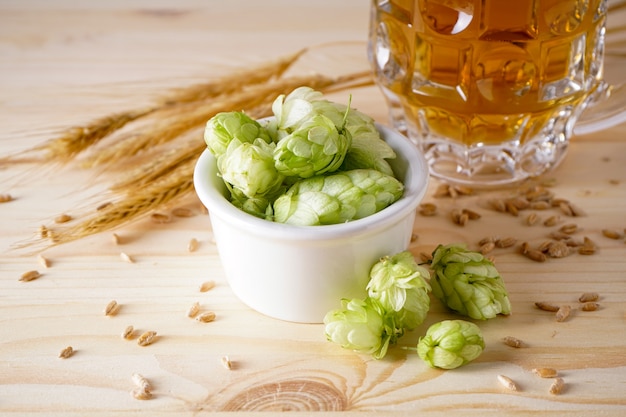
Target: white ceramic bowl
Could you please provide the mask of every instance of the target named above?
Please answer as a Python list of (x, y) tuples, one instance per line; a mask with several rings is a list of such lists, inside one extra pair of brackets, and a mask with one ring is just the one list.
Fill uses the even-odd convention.
[(237, 297), (251, 308), (265, 315), (288, 321), (307, 323), (321, 323), (327, 311), (340, 307), (341, 298), (365, 297), (370, 268), (382, 256), (395, 254), (408, 248), (413, 230), (415, 211), (427, 188), (428, 168), (426, 161), (415, 145), (402, 135), (378, 124), (381, 135), (397, 153), (397, 158), (389, 161), (395, 174), (405, 185), (404, 195), (395, 203), (375, 214), (362, 219), (335, 225), (309, 226), (296, 226), (276, 223), (258, 218), (239, 210), (226, 199), (227, 192), (222, 180), (217, 174), (216, 160), (207, 149), (198, 160), (194, 174), (194, 184), (196, 192), (203, 204), (207, 207), (220, 259), (230, 286)]

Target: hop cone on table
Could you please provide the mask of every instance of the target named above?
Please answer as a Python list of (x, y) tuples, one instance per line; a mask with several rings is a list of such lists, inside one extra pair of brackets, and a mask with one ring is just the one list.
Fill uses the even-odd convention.
[(410, 251), (404, 251), (391, 256), (385, 256), (371, 268), (370, 279), (367, 288), (369, 297), (378, 300), (385, 310), (393, 313), (396, 317), (396, 323), (398, 327), (410, 330), (414, 329), (424, 321), (430, 306), (430, 299), (428, 294), (431, 289), (426, 280), (430, 276), (428, 270), (418, 265)]
[(461, 320), (447, 320), (433, 324), (429, 329), (424, 336), (420, 338), (417, 346), (417, 350), (419, 357), (432, 367), (446, 369), (453, 369), (462, 366), (475, 359), (481, 354), (485, 346), (485, 344), (479, 327), (473, 323)]
[(324, 316), (325, 333), (328, 340), (336, 343), (345, 348), (367, 354), (371, 354), (374, 358), (379, 359), (385, 356), (390, 343), (394, 343), (397, 336), (395, 332), (395, 326), (380, 304), (375, 299), (367, 298), (363, 299), (342, 300), (342, 308), (330, 311)]
[(440, 245), (434, 250), (431, 265), (434, 275), (430, 283), (432, 287), (433, 294), (451, 309), (463, 315), (482, 320), (492, 318), (499, 314), (511, 314), (511, 306), (503, 280), (492, 262), (487, 259), (480, 253), (467, 250), (465, 246), (457, 244), (445, 245)]

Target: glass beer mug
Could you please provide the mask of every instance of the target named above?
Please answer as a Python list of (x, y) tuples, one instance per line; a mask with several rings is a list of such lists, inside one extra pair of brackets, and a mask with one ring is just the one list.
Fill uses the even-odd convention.
[[(574, 126), (585, 109), (597, 101), (603, 101), (612, 90), (603, 80), (604, 37), (607, 8), (607, 0), (372, 0), (368, 55), (376, 81), (385, 95), (394, 127), (406, 134), (420, 147), (429, 162), (432, 175), (452, 182), (477, 186), (507, 185), (540, 175), (557, 165), (564, 157)], [(602, 127), (608, 116), (605, 108), (594, 123), (586, 125), (589, 131)], [(617, 109), (618, 122), (626, 115), (622, 100)]]

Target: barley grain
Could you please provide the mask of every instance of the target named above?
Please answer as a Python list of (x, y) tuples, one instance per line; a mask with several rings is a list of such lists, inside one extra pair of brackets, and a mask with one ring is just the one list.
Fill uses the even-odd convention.
[(115, 245), (119, 245), (121, 243), (121, 239), (119, 235), (115, 233), (113, 233), (112, 236), (112, 241)]
[(67, 214), (62, 214), (54, 218), (54, 222), (60, 224), (68, 222), (72, 220), (72, 216), (71, 216)]
[(530, 226), (531, 226), (535, 224), (539, 221), (539, 218), (537, 214), (535, 213), (531, 213), (527, 216), (526, 220), (526, 224)]
[(37, 279), (42, 275), (36, 270), (31, 270), (23, 273), (18, 281), (27, 282)]
[(134, 258), (131, 257), (131, 256), (124, 252), (121, 252), (120, 254), (120, 258), (124, 261), (130, 263), (135, 263)]
[(480, 246), (479, 251), (481, 254), (485, 255), (493, 251), (495, 247), (495, 243), (493, 242), (487, 242)]
[(541, 377), (542, 378), (553, 378), (557, 376), (558, 374), (556, 370), (552, 368), (549, 368), (544, 367), (540, 368), (535, 368), (531, 371), (535, 374)]
[(497, 239), (495, 242), (495, 246), (499, 248), (508, 248), (513, 246), (517, 243), (517, 239), (516, 239), (512, 237), (506, 237), (508, 238), (501, 239)]
[(481, 246), (487, 243), (495, 243), (499, 238), (491, 236), (487, 236), (489, 237), (485, 237), (478, 242), (478, 245)]
[(562, 377), (557, 377), (554, 381), (550, 387), (549, 392), (554, 395), (556, 395), (560, 394), (563, 390), (565, 386), (565, 383)]
[(502, 340), (504, 344), (511, 347), (518, 348), (523, 347), (524, 344), (523, 344), (522, 340), (512, 336), (507, 336), (502, 339)]
[(554, 312), (560, 311), (559, 310), (560, 306), (552, 304), (551, 304), (547, 302), (540, 302), (542, 301), (534, 303), (536, 304), (534, 305), (541, 310), (545, 311)]
[(567, 320), (571, 313), (571, 306), (570, 306), (566, 304), (559, 307), (559, 308), (555, 315), (555, 318), (557, 322), (562, 322), (566, 320)]
[(105, 317), (106, 316), (112, 316), (116, 314), (118, 310), (118, 304), (116, 300), (111, 300), (106, 306), (104, 310)]
[(228, 356), (224, 356), (221, 358), (221, 362), (223, 366), (227, 369), (231, 370), (232, 368), (232, 363)]
[(603, 229), (602, 232), (603, 235), (608, 238), (613, 239), (620, 239), (621, 237), (620, 233), (614, 230), (608, 229)]
[(194, 318), (198, 313), (200, 309), (200, 305), (199, 302), (195, 302), (188, 308), (187, 312), (187, 316), (191, 318)]
[(585, 292), (579, 296), (578, 301), (582, 303), (594, 301), (597, 301), (599, 298), (599, 294), (596, 292)]
[(506, 211), (510, 213), (510, 214), (514, 216), (518, 216), (519, 214), (519, 210), (517, 206), (510, 200), (507, 200), (505, 203)]
[(205, 312), (198, 315), (197, 315), (195, 319), (200, 322), (205, 323), (211, 322), (215, 320), (216, 316), (215, 312), (210, 311), (209, 312)]
[(545, 210), (550, 209), (551, 205), (548, 201), (544, 201), (540, 200), (541, 201), (531, 201), (530, 205), (529, 206), (530, 209), (539, 210)]
[(450, 195), (450, 188), (448, 184), (440, 184), (435, 191), (433, 195), (434, 198), (446, 197)]
[(467, 186), (460, 185), (456, 185), (452, 188), (459, 194), (464, 195), (472, 195), (474, 192), (475, 191), (471, 188)]
[(9, 202), (13, 200), (13, 197), (9, 194), (0, 194), (0, 203), (5, 203)]
[(138, 388), (131, 391), (131, 394), (135, 399), (140, 400), (148, 400), (152, 398), (152, 393), (147, 391), (145, 391), (139, 388)]
[(140, 389), (146, 392), (150, 392), (152, 389), (152, 387), (149, 381), (144, 377), (140, 374), (136, 373), (132, 373), (131, 378), (132, 382)]
[(426, 217), (435, 216), (437, 213), (437, 207), (435, 204), (431, 203), (424, 203), (419, 205), (419, 214)]
[(151, 344), (156, 340), (157, 332), (153, 331), (146, 331), (140, 335), (137, 341), (138, 345), (143, 346), (147, 346)]
[(562, 225), (559, 231), (566, 234), (572, 234), (578, 231), (578, 227), (577, 225), (573, 223)]
[(196, 214), (190, 209), (185, 207), (177, 207), (172, 210), (172, 215), (176, 217), (180, 217), (185, 218), (192, 217)]
[(543, 222), (544, 226), (549, 227), (555, 226), (559, 221), (561, 219), (557, 216), (551, 216)]
[(150, 217), (152, 222), (158, 224), (163, 224), (171, 222), (171, 218), (168, 214), (160, 213), (152, 213)]
[(526, 254), (527, 254), (530, 249), (530, 244), (527, 242), (525, 241), (521, 243), (520, 248), (520, 252), (525, 255)]
[(548, 250), (551, 244), (556, 241), (550, 240), (546, 240), (537, 246), (537, 250), (543, 253), (547, 253)]
[(548, 247), (547, 252), (550, 257), (557, 258), (562, 258), (568, 256), (570, 253), (570, 248), (565, 242), (561, 241), (553, 241)]
[(488, 203), (495, 211), (502, 212), (506, 212), (507, 210), (506, 204), (505, 204), (504, 200), (500, 199), (490, 199), (489, 198)]
[(45, 268), (49, 268), (51, 265), (51, 261), (43, 255), (39, 254), (37, 258), (40, 265)]
[(582, 304), (581, 309), (583, 311), (594, 311), (598, 310), (599, 306), (599, 304), (595, 302), (586, 302)]
[(418, 240), (419, 236), (418, 234), (414, 233), (411, 234), (410, 242), (412, 243)]
[(129, 340), (133, 338), (134, 332), (134, 327), (131, 325), (130, 325), (126, 327), (122, 333), (122, 338)]
[(215, 281), (211, 280), (210, 281), (206, 281), (201, 284), (199, 290), (201, 292), (206, 292), (214, 288), (216, 284)]
[(463, 209), (462, 210), (462, 214), (466, 214), (467, 215), (469, 220), (476, 220), (481, 218), (481, 215), (478, 213), (470, 209), (465, 208)]
[(523, 253), (526, 257), (536, 262), (545, 262), (547, 259), (546, 255), (542, 252), (538, 250), (530, 249)]
[(70, 357), (74, 354), (74, 349), (71, 347), (73, 346), (68, 346), (62, 350), (59, 354), (59, 358), (66, 359)]
[(509, 390), (513, 391), (517, 391), (519, 389), (518, 388), (514, 381), (510, 378), (504, 375), (499, 375), (497, 376), (498, 382), (504, 387)]
[(199, 243), (197, 239), (192, 237), (188, 243), (187, 248), (188, 252), (194, 252), (198, 249), (199, 245)]

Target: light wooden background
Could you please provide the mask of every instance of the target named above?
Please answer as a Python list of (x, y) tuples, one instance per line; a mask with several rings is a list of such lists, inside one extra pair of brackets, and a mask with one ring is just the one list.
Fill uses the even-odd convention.
[[(97, 200), (109, 182), (75, 166), (41, 168), (37, 165), (0, 166), (0, 193), (10, 193), (16, 200), (0, 205), (0, 415), (88, 416), (109, 415), (197, 416), (255, 409), (274, 415), (277, 410), (339, 411), (361, 415), (383, 411), (400, 415), (517, 415), (535, 411), (544, 415), (617, 416), (626, 414), (626, 242), (602, 237), (601, 229), (626, 229), (626, 125), (574, 139), (568, 159), (553, 173), (555, 194), (583, 208), (588, 215), (573, 220), (600, 248), (594, 256), (573, 255), (538, 265), (510, 249), (493, 252), (509, 291), (515, 313), (480, 324), (487, 344), (484, 354), (472, 364), (454, 371), (430, 370), (410, 349), (430, 323), (453, 317), (435, 301), (425, 325), (407, 335), (380, 361), (339, 348), (324, 339), (323, 326), (287, 323), (261, 316), (240, 303), (228, 289), (212, 239), (209, 220), (193, 195), (166, 209), (184, 205), (198, 215), (158, 226), (146, 220), (119, 229), (124, 245), (113, 245), (110, 232), (45, 251), (52, 267), (42, 270), (35, 255), (14, 249), (15, 244), (32, 238), (40, 226), (63, 212), (73, 213)], [(281, 1), (106, 1), (4, 1), (0, 1), (0, 155), (12, 154), (51, 138), (56, 129), (79, 124), (109, 113), (146, 104), (169, 88), (185, 86), (309, 46), (339, 41), (354, 42), (353, 54), (331, 59), (333, 49), (315, 48), (302, 67), (326, 72), (367, 68), (364, 55), (369, 3), (363, 0), (299, 2)], [(539, 225), (529, 227), (519, 218), (493, 212), (485, 207), (486, 193), (455, 199), (432, 199), (437, 183), (433, 181), (425, 201), (437, 203), (440, 213), (434, 217), (416, 217), (413, 253), (430, 252), (439, 243), (463, 241), (473, 245), (485, 235), (513, 236), (539, 244), (552, 229)], [(570, 319), (561, 323), (532, 305), (540, 300), (577, 305), (577, 297), (584, 291), (599, 291), (601, 308), (594, 312), (575, 311)], [(617, 81), (624, 79), (626, 39), (617, 29), (609, 37), (607, 75)], [(352, 104), (385, 124), (386, 108), (376, 87), (353, 90)], [(567, 385), (558, 397), (547, 392), (552, 381), (537, 378), (530, 369), (542, 366), (557, 367)], [(137, 401), (130, 394), (132, 373), (139, 372), (153, 382), (155, 397), (148, 401)], [(154, 330), (160, 335), (156, 343), (144, 348), (119, 336), (129, 323), (139, 331)], [(195, 301), (218, 314), (215, 323), (200, 324), (186, 317), (186, 309)], [(470, 207), (484, 216), (460, 228), (448, 219), (454, 207)], [(519, 392), (507, 392), (495, 380), (502, 373), (518, 382)], [(44, 276), (27, 284), (18, 280), (22, 271), (39, 268)], [(528, 344), (516, 350), (500, 343), (503, 336), (516, 336)], [(104, 317), (103, 308), (113, 298), (122, 305), (116, 317)], [(212, 291), (200, 294), (198, 286), (210, 278), (218, 283)], [(59, 351), (70, 344), (77, 351), (70, 359), (58, 359)], [(613, 29), (626, 27), (623, 10), (614, 14)], [(193, 237), (200, 241), (199, 251), (188, 254), (187, 243)], [(136, 258), (134, 265), (119, 260), (120, 249)], [(227, 371), (219, 361), (228, 354), (234, 367)]]

